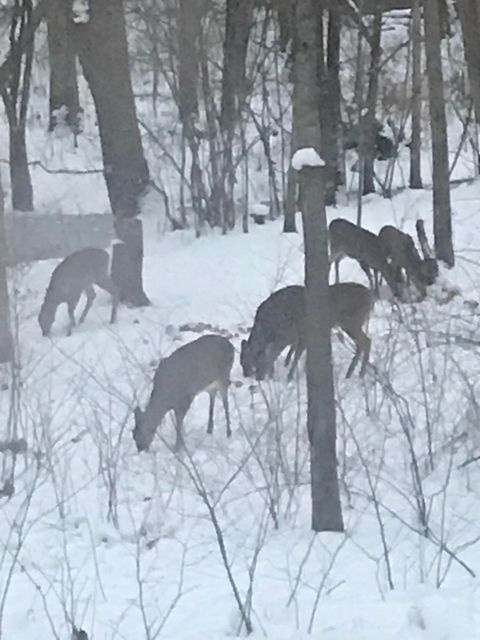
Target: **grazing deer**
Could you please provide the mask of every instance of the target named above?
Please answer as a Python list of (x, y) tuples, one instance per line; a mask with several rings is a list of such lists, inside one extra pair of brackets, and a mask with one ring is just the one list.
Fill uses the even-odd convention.
[[(339, 264), (342, 258), (347, 256), (357, 260), (360, 266), (367, 276), (371, 288), (378, 292), (378, 274), (382, 274), (390, 287), (395, 297), (400, 297), (400, 284), (396, 280), (394, 269), (389, 265), (377, 235), (342, 218), (333, 219), (329, 226), (330, 256), (330, 264), (335, 261), (335, 270), (336, 282), (339, 283)], [(372, 279), (371, 268), (374, 272), (374, 279)]]
[(109, 253), (103, 249), (88, 247), (73, 253), (65, 258), (53, 271), (38, 318), (43, 336), (48, 336), (55, 319), (57, 308), (63, 303), (67, 304), (70, 322), (66, 333), (71, 336), (72, 330), (76, 323), (75, 318), (75, 310), (82, 294), (85, 293), (87, 298), (86, 304), (78, 323), (83, 323), (94, 301), (96, 295), (93, 285), (97, 285), (112, 295), (112, 306), (110, 323), (114, 323), (116, 319), (118, 300), (117, 288), (109, 276)]
[(407, 278), (407, 286), (410, 286), (410, 280), (414, 284), (423, 299), (427, 296), (426, 286), (433, 284), (438, 273), (438, 267), (435, 260), (430, 258), (422, 260), (415, 246), (415, 244), (411, 236), (391, 225), (385, 225), (380, 231), (378, 236), (384, 253), (389, 261), (395, 272), (397, 281), (403, 279), (402, 270), (405, 270)]
[[(287, 367), (293, 357), (287, 380), (291, 380), (299, 359), (306, 347), (306, 320), (305, 289), (301, 286), (289, 286), (275, 292), (258, 307), (249, 340), (242, 340), (240, 359), (244, 375), (249, 376), (255, 375), (257, 380), (261, 380), (267, 375), (272, 375), (274, 362), (286, 346), (290, 347), (285, 363)], [(368, 319), (374, 304), (374, 295), (368, 288), (358, 283), (347, 282), (329, 285), (330, 327), (338, 326), (355, 341), (356, 351), (346, 373), (347, 379), (351, 376), (361, 355), (363, 355), (360, 377), (364, 375), (369, 357), (371, 341), (362, 329)]]
[(153, 440), (157, 428), (168, 411), (174, 411), (176, 422), (176, 438), (175, 451), (184, 448), (183, 431), (183, 420), (195, 397), (203, 391), (208, 391), (210, 399), (207, 433), (212, 434), (215, 396), (218, 390), (221, 395), (226, 417), (226, 427), (227, 437), (231, 437), (231, 432), (228, 399), (228, 388), (230, 380), (230, 374), (234, 359), (234, 347), (224, 336), (210, 334), (203, 336), (179, 348), (168, 357), (160, 361), (153, 380), (153, 387), (148, 404), (144, 412), (138, 407), (134, 410), (135, 422), (133, 437), (139, 452), (148, 450)]

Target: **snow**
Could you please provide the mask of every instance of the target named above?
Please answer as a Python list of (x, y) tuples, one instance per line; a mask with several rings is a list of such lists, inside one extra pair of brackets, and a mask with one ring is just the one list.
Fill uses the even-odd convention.
[[(457, 640), (480, 638), (478, 582), (465, 568), (420, 534), (411, 475), (411, 451), (403, 429), (409, 428), (421, 472), (432, 531), (467, 566), (478, 573), (480, 561), (478, 510), (479, 463), (460, 467), (480, 443), (474, 399), (465, 380), (475, 389), (478, 367), (475, 349), (453, 345), (449, 337), (476, 338), (479, 315), (462, 301), (479, 298), (474, 238), (480, 230), (474, 214), (480, 201), (480, 184), (454, 189), (457, 267), (446, 276), (461, 287), (462, 295), (440, 308), (433, 300), (402, 309), (402, 322), (388, 302), (378, 303), (369, 325), (375, 373), (347, 381), (343, 378), (352, 349), (334, 337), (335, 383), (339, 408), (338, 445), (346, 534), (312, 534), (310, 527), (308, 452), (304, 422), (306, 401), (302, 372), (298, 384), (287, 385), (284, 368), (279, 363), (275, 380), (250, 387), (239, 366), (238, 351), (258, 305), (273, 289), (303, 281), (302, 234), (281, 234), (281, 222), (253, 225), (248, 236), (236, 231), (224, 237), (214, 234), (196, 240), (191, 230), (159, 235), (153, 219), (145, 218), (145, 286), (154, 306), (144, 309), (120, 308), (118, 325), (108, 326), (109, 296), (100, 292), (87, 320), (70, 338), (65, 337), (66, 315), (60, 312), (50, 340), (41, 338), (35, 317), (55, 261), (42, 262), (12, 273), (15, 282), (14, 311), (19, 326), (22, 364), (18, 426), (31, 449), (16, 468), (15, 496), (3, 505), (0, 538), (7, 552), (2, 565), (2, 590), (20, 539), (11, 535), (14, 521), (22, 543), (8, 590), (3, 630), (19, 640), (36, 640), (51, 634), (46, 610), (64, 637), (68, 632), (64, 608), (95, 638), (110, 638), (115, 628), (122, 637), (145, 635), (140, 593), (146, 619), (153, 629), (162, 624), (162, 637), (195, 640), (202, 636), (222, 640), (237, 633), (239, 616), (220, 555), (216, 532), (191, 474), (201, 482), (215, 507), (232, 572), (243, 599), (248, 595), (249, 573), (254, 567), (253, 638), (305, 639), (311, 633), (328, 638)], [(170, 449), (175, 437), (171, 417), (166, 417), (150, 453), (137, 455), (131, 434), (134, 404), (145, 406), (157, 360), (199, 334), (179, 329), (184, 323), (194, 330), (199, 323), (230, 335), (237, 351), (230, 397), (234, 435), (227, 441), (223, 411), (218, 401), (214, 434), (206, 436), (208, 397), (199, 396), (184, 421), (188, 456), (177, 459)], [(367, 199), (363, 224), (374, 231), (391, 221), (412, 232), (418, 213), (424, 216), (429, 237), (431, 192), (406, 192), (389, 201), (376, 196)], [(394, 592), (389, 589), (378, 524), (372, 502), (373, 494), (379, 502), (390, 559)], [(435, 468), (430, 472), (427, 460), (427, 418), (434, 421)], [(341, 279), (365, 279), (353, 260), (341, 263)], [(0, 414), (7, 425), (12, 396), (6, 391), (0, 393)], [(355, 218), (355, 206), (328, 210), (328, 215)], [(431, 416), (425, 416), (422, 375)], [(277, 514), (278, 529), (269, 513), (273, 503)], [(370, 472), (375, 494), (367, 480), (366, 463)]]
[(297, 171), (301, 171), (305, 167), (321, 167), (325, 166), (325, 162), (321, 158), (315, 149), (311, 147), (298, 149), (293, 155), (291, 163), (293, 168)]
[[(372, 339), (371, 365), (364, 380), (343, 378), (353, 351), (349, 341), (332, 332), (338, 439), (338, 467), (346, 534), (312, 534), (311, 527), (304, 359), (297, 380), (288, 385), (281, 361), (273, 381), (258, 384), (243, 378), (239, 360), (240, 343), (250, 328), (257, 306), (278, 287), (304, 282), (301, 218), (297, 219), (298, 234), (283, 234), (281, 221), (252, 224), (248, 236), (237, 230), (224, 236), (214, 230), (196, 240), (193, 230), (170, 233), (159, 194), (149, 193), (142, 206), (145, 237), (144, 283), (153, 307), (141, 309), (120, 308), (117, 325), (109, 326), (110, 296), (100, 291), (86, 322), (66, 338), (66, 311), (60, 310), (50, 339), (42, 339), (36, 318), (55, 260), (23, 265), (10, 271), (13, 318), (20, 361), (14, 373), (0, 367), (0, 422), (3, 434), (26, 438), (29, 449), (13, 465), (9, 454), (0, 453), (5, 478), (11, 469), (16, 490), (12, 498), (0, 497), (0, 635), (17, 640), (70, 638), (72, 623), (88, 632), (90, 640), (145, 638), (225, 640), (238, 634), (240, 617), (220, 551), (217, 530), (221, 532), (229, 567), (243, 603), (251, 613), (254, 640), (270, 638), (277, 640), (479, 640), (480, 499), (480, 413), (478, 407), (479, 284), (480, 182), (475, 180), (452, 189), (456, 268), (442, 271), (440, 280), (423, 303), (394, 308), (387, 297), (376, 304), (367, 330)], [(198, 396), (185, 419), (186, 455), (178, 457), (170, 450), (175, 438), (172, 416), (166, 418), (149, 453), (137, 454), (132, 435), (134, 406), (145, 407), (158, 361), (201, 332), (220, 332), (230, 337), (236, 350), (230, 395), (233, 436), (227, 441), (222, 406), (217, 399), (214, 434), (207, 436), (208, 396)], [(73, 215), (109, 211), (94, 113), (84, 82), (81, 86), (85, 128), (77, 143), (46, 133), (47, 100), (38, 77), (33, 85), (28, 141), (37, 215), (60, 212)], [(428, 237), (432, 239), (432, 192), (407, 190), (409, 150), (402, 146), (392, 179), (393, 199), (365, 196), (362, 225), (374, 232), (390, 222), (415, 236), (415, 219), (424, 218)], [(137, 110), (161, 142), (156, 146), (142, 128), (143, 142), (152, 175), (168, 195), (172, 214), (179, 213), (179, 174), (166, 155), (181, 163), (178, 110), (163, 94), (157, 117), (153, 118), (149, 100), (137, 99)], [(249, 147), (249, 213), (268, 216), (270, 194), (261, 140)], [(356, 175), (350, 170), (357, 154), (348, 153), (346, 200), (326, 215), (356, 221)], [(269, 139), (279, 184), (290, 159), (281, 156), (282, 134)], [(345, 258), (340, 267), (342, 280), (367, 281), (356, 263)], [(464, 149), (451, 178), (471, 177), (474, 163)], [(296, 169), (323, 162), (311, 148), (299, 151)], [(431, 160), (427, 132), (421, 160), (426, 187), (431, 183)], [(279, 116), (287, 105), (271, 103), (268, 118), (289, 130)], [(404, 82), (404, 66), (398, 63), (385, 70), (399, 86)], [(453, 122), (450, 128), (452, 163), (462, 129)], [(1, 162), (7, 161), (8, 139), (6, 126), (0, 128)], [(78, 1), (78, 20), (88, 20), (88, 2)], [(253, 97), (251, 108), (263, 114), (264, 94)], [(378, 179), (383, 180), (389, 163), (377, 163)], [(422, 497), (425, 501), (428, 535), (422, 525)], [(445, 288), (459, 293), (445, 305)], [(236, 190), (244, 189), (241, 165)], [(149, 92), (139, 77), (138, 93)], [(2, 171), (9, 200), (8, 171)], [(219, 529), (212, 523), (212, 505)]]

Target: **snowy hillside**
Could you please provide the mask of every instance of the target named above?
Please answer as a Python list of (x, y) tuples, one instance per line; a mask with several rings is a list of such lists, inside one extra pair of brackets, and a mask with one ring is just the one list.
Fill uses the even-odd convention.
[[(368, 328), (373, 342), (370, 368), (365, 378), (343, 379), (352, 351), (350, 343), (333, 337), (338, 410), (338, 456), (346, 534), (313, 534), (310, 529), (309, 478), (303, 362), (296, 380), (289, 385), (280, 361), (274, 381), (259, 384), (243, 379), (238, 359), (239, 345), (261, 300), (278, 287), (303, 281), (302, 234), (283, 235), (280, 222), (253, 227), (250, 234), (210, 235), (197, 240), (187, 231), (157, 236), (154, 222), (146, 221), (145, 287), (154, 305), (141, 311), (120, 307), (118, 324), (109, 326), (109, 295), (100, 293), (85, 324), (66, 337), (66, 313), (59, 313), (50, 339), (42, 338), (35, 318), (55, 262), (42, 262), (12, 272), (21, 369), (12, 383), (6, 371), (1, 374), (0, 413), (3, 425), (19, 423), (29, 451), (15, 465), (15, 496), (2, 500), (2, 599), (0, 605), (5, 637), (26, 640), (68, 636), (72, 623), (86, 628), (95, 640), (111, 638), (227, 638), (238, 633), (242, 621), (232, 585), (252, 621), (255, 638), (296, 639), (311, 637), (372, 640), (480, 638), (480, 606), (477, 577), (480, 571), (479, 484), (479, 424), (477, 397), (479, 318), (475, 305), (480, 277), (475, 239), (479, 232), (480, 187), (477, 183), (452, 190), (457, 268), (445, 276), (462, 291), (445, 307), (430, 301), (402, 308), (401, 317), (387, 302), (377, 304)], [(227, 441), (223, 411), (218, 401), (214, 435), (206, 435), (208, 395), (199, 396), (185, 419), (186, 455), (175, 456), (173, 418), (168, 415), (149, 453), (137, 454), (131, 434), (134, 405), (146, 403), (158, 359), (199, 334), (222, 331), (231, 338), (237, 351), (230, 392), (233, 436)], [(375, 231), (390, 221), (412, 232), (416, 216), (430, 220), (431, 193), (406, 191), (389, 202), (375, 196), (366, 199), (365, 226)], [(364, 279), (356, 263), (346, 260), (341, 265), (342, 279)], [(354, 219), (354, 206), (329, 211), (330, 218), (340, 215)]]

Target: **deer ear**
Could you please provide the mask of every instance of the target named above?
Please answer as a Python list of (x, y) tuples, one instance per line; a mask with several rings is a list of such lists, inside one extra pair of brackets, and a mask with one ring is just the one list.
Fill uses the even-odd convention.
[(135, 425), (137, 426), (141, 421), (143, 417), (144, 413), (140, 408), (138, 406), (134, 408), (134, 413)]

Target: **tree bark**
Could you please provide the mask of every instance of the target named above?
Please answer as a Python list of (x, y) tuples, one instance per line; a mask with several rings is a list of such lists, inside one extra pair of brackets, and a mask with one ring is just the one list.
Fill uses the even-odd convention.
[(409, 184), (411, 189), (422, 189), (423, 185), (421, 175), (421, 130), (422, 76), (422, 58), (421, 53), (422, 49), (421, 16), (421, 0), (413, 0), (411, 30), (412, 62), (412, 134), (410, 146), (410, 175)]
[(222, 95), (220, 121), (223, 140), (224, 154), (224, 167), (223, 171), (225, 183), (223, 209), (223, 223), (224, 229), (233, 227), (235, 222), (233, 191), (235, 180), (235, 172), (232, 149), (235, 129), (239, 119), (241, 106), (246, 96), (246, 61), (249, 37), (253, 14), (254, 0), (226, 0), (226, 21), (224, 45), (222, 85)]
[[(376, 124), (376, 106), (378, 94), (379, 77), (381, 50), (381, 40), (382, 14), (379, 9), (374, 13), (371, 42), (371, 57), (368, 78), (368, 87), (366, 108), (367, 112), (365, 119), (360, 118), (361, 123), (360, 127), (363, 132), (363, 138), (364, 145), (360, 144), (360, 155), (364, 157), (363, 194), (375, 193), (374, 170), (374, 166), (376, 151), (375, 140), (377, 131)], [(362, 145), (364, 150), (362, 154)]]
[(143, 290), (141, 258), (137, 236), (141, 225), (128, 222), (140, 212), (140, 201), (149, 182), (148, 168), (144, 157), (136, 115), (134, 97), (131, 83), (124, 13), (122, 0), (90, 0), (90, 15), (88, 23), (75, 25), (75, 42), (85, 77), (92, 93), (97, 115), (103, 156), (104, 174), (118, 237), (126, 244), (125, 255), (129, 256), (132, 277), (127, 279), (113, 276), (120, 286), (120, 298), (134, 306), (147, 305), (149, 301)]
[[(334, 200), (333, 204), (336, 204), (336, 189), (342, 182), (339, 176), (340, 147), (341, 103), (340, 66), (341, 23), (339, 11), (329, 10), (327, 41), (327, 69), (330, 98), (328, 102), (331, 134), (330, 139), (330, 163), (333, 182), (335, 186)], [(328, 205), (329, 199), (328, 192), (326, 200)]]
[(76, 58), (72, 30), (72, 14), (73, 0), (50, 0), (48, 15), (48, 40), (50, 71), (50, 90), (49, 103), (50, 113), (49, 130), (51, 131), (59, 124), (66, 124), (74, 134), (79, 134), (79, 120), (80, 108), (76, 68)]
[(2, 186), (1, 175), (0, 176), (0, 363), (12, 362), (14, 353), (12, 336), (11, 332), (7, 274), (7, 247), (4, 217), (4, 195)]
[(26, 212), (33, 211), (33, 191), (28, 163), (25, 126), (16, 126), (11, 123), (9, 133), (10, 174), (12, 197), (12, 206), (14, 210)]
[[(307, 426), (310, 443), (311, 457), (312, 529), (316, 531), (343, 531), (343, 525), (337, 476), (335, 443), (336, 437), (334, 391), (333, 383), (328, 296), (328, 275), (329, 269), (326, 215), (324, 203), (325, 193), (325, 170), (319, 167), (301, 169), (300, 200), (303, 217), (305, 255), (306, 310), (307, 318), (307, 385), (308, 403)], [(319, 152), (321, 144), (316, 55), (316, 30), (313, 0), (297, 0), (295, 19), (296, 34), (295, 61), (295, 99), (293, 107), (297, 148), (312, 147)]]
[(441, 36), (438, 3), (430, 0), (423, 0), (423, 5), (429, 98), (432, 145), (433, 186), (434, 233), (436, 257), (450, 267), (454, 266), (454, 255), (452, 241), (451, 212), (449, 181), (449, 167), (447, 129), (444, 94), (443, 75), (441, 61)]
[(33, 192), (28, 163), (26, 140), (26, 122), (30, 90), (31, 75), (33, 58), (35, 29), (33, 23), (33, 13), (30, 0), (16, 0), (10, 27), (9, 73), (5, 83), (2, 88), (2, 95), (9, 126), (10, 173), (12, 192), (12, 206), (14, 210), (25, 211), (33, 211)]
[[(326, 184), (325, 198), (328, 205), (336, 205), (337, 147), (336, 112), (335, 102), (340, 97), (336, 94), (335, 80), (331, 73), (337, 54), (337, 50), (336, 33), (332, 33), (332, 22), (329, 18), (329, 26), (327, 48), (327, 64), (325, 60), (325, 53), (323, 44), (324, 36), (323, 20), (324, 14), (323, 6), (315, 3), (317, 39), (317, 80), (319, 88), (319, 108), (322, 137), (322, 156), (326, 164), (325, 178)], [(327, 66), (329, 61), (331, 66)]]
[(480, 25), (480, 17), (477, 0), (456, 0), (456, 6), (462, 29), (465, 59), (467, 67), (471, 94), (473, 100), (476, 122), (480, 126), (480, 49), (478, 45), (478, 36)]

